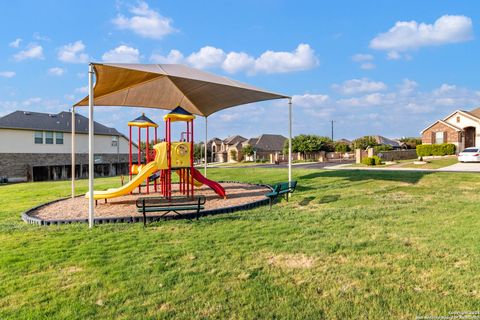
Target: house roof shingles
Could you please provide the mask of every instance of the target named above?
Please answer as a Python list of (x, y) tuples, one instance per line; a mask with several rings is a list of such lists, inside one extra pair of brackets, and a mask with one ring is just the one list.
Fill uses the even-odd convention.
[[(67, 132), (71, 132), (71, 112), (61, 112), (57, 114), (53, 114), (25, 111), (16, 111), (0, 118), (0, 128), (7, 129), (14, 129), (33, 130), (44, 131)], [(123, 135), (114, 128), (107, 127), (97, 122), (94, 122), (94, 133), (100, 135)], [(76, 113), (76, 133), (88, 133), (88, 118)]]
[(284, 144), (287, 139), (283, 136), (282, 135), (270, 134), (262, 134), (258, 139), (254, 147), (258, 150), (267, 151), (279, 151), (283, 150)]

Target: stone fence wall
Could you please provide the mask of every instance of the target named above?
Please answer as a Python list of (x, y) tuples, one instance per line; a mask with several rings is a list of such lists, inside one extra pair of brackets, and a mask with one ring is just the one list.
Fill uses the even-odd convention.
[(409, 149), (407, 150), (402, 150), (382, 151), (377, 153), (377, 157), (378, 155), (382, 160), (387, 161), (404, 160), (415, 159), (417, 158), (417, 154), (415, 149)]

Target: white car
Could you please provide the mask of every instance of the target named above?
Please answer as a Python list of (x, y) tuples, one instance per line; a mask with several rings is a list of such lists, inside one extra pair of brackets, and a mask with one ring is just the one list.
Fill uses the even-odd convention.
[(475, 147), (465, 148), (462, 152), (459, 153), (458, 157), (458, 161), (461, 162), (480, 162), (480, 149)]

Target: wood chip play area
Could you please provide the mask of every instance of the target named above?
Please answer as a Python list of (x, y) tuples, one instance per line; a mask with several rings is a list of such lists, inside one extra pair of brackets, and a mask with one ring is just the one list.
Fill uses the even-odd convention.
[[(204, 195), (206, 199), (205, 207), (203, 211), (234, 207), (255, 203), (267, 199), (265, 196), (271, 189), (265, 186), (240, 183), (227, 182), (229, 183), (221, 183), (227, 194), (227, 199), (220, 198), (211, 188), (204, 186), (195, 189), (195, 195)], [(83, 196), (79, 196), (50, 203), (28, 212), (30, 217), (46, 221), (88, 219), (88, 200)], [(106, 203), (100, 199), (95, 207), (96, 218), (125, 217), (141, 217), (141, 213), (138, 213), (135, 204), (136, 199), (140, 197), (159, 196), (159, 194), (152, 193), (148, 195), (141, 194), (135, 193), (111, 199)], [(173, 195), (179, 194), (178, 190), (178, 186), (174, 186)], [(176, 213), (168, 213), (168, 217)]]

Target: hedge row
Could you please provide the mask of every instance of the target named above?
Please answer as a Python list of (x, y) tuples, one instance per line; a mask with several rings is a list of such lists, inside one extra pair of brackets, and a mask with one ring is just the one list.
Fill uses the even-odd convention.
[(427, 156), (438, 156), (451, 155), (455, 154), (455, 150), (456, 148), (454, 144), (446, 143), (442, 143), (444, 144), (427, 144), (417, 145), (416, 148), (417, 155), (420, 157)]
[(370, 166), (376, 165), (380, 165), (382, 164), (382, 160), (378, 156), (374, 156), (372, 157), (368, 157), (364, 158), (361, 160), (362, 164)]

